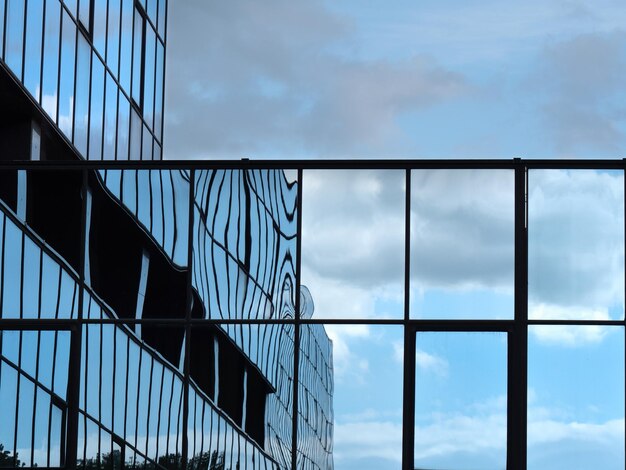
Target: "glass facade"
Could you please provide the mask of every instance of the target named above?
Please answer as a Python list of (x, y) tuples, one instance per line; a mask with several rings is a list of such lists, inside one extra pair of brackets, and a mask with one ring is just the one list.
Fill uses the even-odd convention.
[(80, 157), (89, 160), (160, 160), (162, 156), (162, 140), (167, 0), (0, 0), (0, 62), (11, 76), (22, 85), (34, 103), (45, 113), (46, 119), (59, 129)]
[(0, 467), (143, 469), (283, 469), (492, 468), (525, 469), (588, 468), (623, 469), (625, 460), (624, 161), (417, 161), (165, 162), (161, 161), (167, 4), (165, 0), (0, 0), (0, 125)]
[[(145, 468), (290, 468), (294, 459), (306, 468), (332, 468), (333, 377), (331, 344), (322, 325), (303, 325), (296, 330), (296, 307), (310, 317), (314, 304), (305, 286), (296, 300), (297, 184), (288, 182), (280, 170), (2, 170), (3, 187), (15, 189), (3, 197), (0, 230), (0, 291), (2, 346), (2, 421), (5, 425), (1, 443), (13, 463), (38, 466)], [(297, 429), (298, 442), (308, 442), (293, 454), (294, 425), (302, 417)]]

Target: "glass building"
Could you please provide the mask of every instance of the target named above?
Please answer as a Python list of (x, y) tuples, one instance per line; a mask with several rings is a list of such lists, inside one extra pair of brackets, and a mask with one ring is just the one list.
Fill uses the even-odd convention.
[(311, 316), (314, 302), (296, 277), (298, 185), (278, 169), (206, 169), (145, 162), (130, 165), (130, 160), (161, 160), (167, 0), (0, 0), (0, 162), (8, 162), (0, 170), (0, 467), (261, 469), (274, 468), (333, 468), (332, 346), (322, 325), (294, 323)]
[(471, 469), (548, 470), (578, 468), (624, 469), (625, 462), (625, 194), (625, 160), (538, 160), (164, 161), (161, 154), (167, 5), (164, 0), (0, 0), (0, 467), (78, 468), (319, 469)]

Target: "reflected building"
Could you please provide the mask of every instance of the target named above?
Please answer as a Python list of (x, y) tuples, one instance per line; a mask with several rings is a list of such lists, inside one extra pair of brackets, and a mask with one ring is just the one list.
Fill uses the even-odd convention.
[(0, 0), (0, 160), (44, 160), (58, 164), (0, 168), (0, 467), (264, 469), (271, 468), (333, 468), (332, 346), (321, 324), (293, 324), (296, 307), (303, 318), (312, 315), (313, 302), (305, 287), (296, 299), (297, 185), (278, 170), (159, 169), (146, 165), (131, 169), (61, 164), (81, 160), (161, 160), (167, 4), (165, 0)]

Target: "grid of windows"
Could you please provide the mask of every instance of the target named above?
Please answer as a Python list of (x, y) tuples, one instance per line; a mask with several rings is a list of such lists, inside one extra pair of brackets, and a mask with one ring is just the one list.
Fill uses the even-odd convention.
[[(333, 353), (323, 327), (367, 325), (384, 337), (383, 329), (401, 330), (396, 353), (402, 364), (402, 468), (437, 468), (447, 461), (450, 468), (549, 468), (565, 458), (543, 427), (565, 433), (535, 400), (559, 392), (553, 399), (562, 402), (572, 395), (589, 420), (607, 425), (579, 423), (577, 451), (582, 462), (600, 459), (608, 452), (616, 469), (624, 464), (624, 370), (626, 353), (624, 307), (624, 170), (622, 161), (500, 161), (250, 162), (228, 163), (229, 169), (214, 169), (224, 162), (177, 162), (138, 171), (185, 174), (187, 203), (186, 230), (189, 272), (184, 282), (191, 296), (181, 310), (149, 299), (155, 293), (145, 288), (142, 314), (119, 315), (120, 308), (104, 305), (86, 284), (67, 325), (78, 313), (82, 343), (81, 364), (69, 363), (68, 382), (78, 388), (75, 428), (71, 428), (71, 397), (53, 396), (41, 406), (49, 413), (59, 408), (67, 426), (67, 450), (74, 436), (82, 463), (119, 459), (129, 467), (156, 464), (166, 468), (236, 466), (248, 468), (330, 468), (342, 442), (334, 443), (337, 408), (332, 399), (349, 385), (336, 382), (331, 364)], [(355, 169), (393, 170), (403, 181), (400, 227), (386, 226), (386, 234), (401, 230), (399, 270), (402, 274), (402, 313), (384, 318), (321, 310), (311, 316), (313, 300), (301, 283), (301, 266), (312, 236), (301, 237), (309, 199), (328, 196), (322, 192), (302, 192), (314, 171), (333, 181), (332, 173)], [(21, 223), (14, 209), (4, 206), (4, 244), (13, 243), (19, 249), (3, 251), (3, 279), (21, 279), (24, 289), (41, 277), (49, 251), (26, 247), (31, 236), (27, 228), (11, 229)], [(68, 283), (48, 295), (59, 304), (75, 305), (71, 266), (60, 260), (63, 269), (51, 269), (56, 280), (68, 272)], [(2, 328), (15, 342), (22, 330), (38, 329), (28, 318), (40, 318), (33, 313), (19, 321), (3, 315)], [(17, 411), (8, 441), (22, 462), (34, 457), (15, 444), (23, 428)], [(459, 448), (470, 446), (460, 461), (454, 447), (442, 447), (437, 430), (454, 430)], [(138, 273), (147, 268), (148, 282), (159, 257), (152, 252), (136, 259)], [(6, 286), (3, 292), (11, 306), (36, 312), (24, 296), (11, 300)], [(447, 259), (432, 256), (432, 235), (443, 240)], [(608, 434), (609, 448), (598, 447), (597, 437), (586, 437), (596, 428)], [(271, 167), (298, 168), (297, 185)], [(30, 358), (8, 357), (8, 375), (14, 371)], [(484, 434), (463, 435), (475, 422), (482, 423)], [(604, 401), (591, 397), (588, 383), (597, 383)], [(4, 275), (24, 265), (37, 267), (28, 274)], [(31, 372), (19, 379), (29, 386), (41, 378)], [(361, 247), (355, 243), (342, 251), (347, 260)], [(57, 435), (50, 418), (43, 434)], [(583, 216), (596, 222), (573, 229)], [(158, 242), (159, 251), (171, 261), (173, 254)], [(265, 416), (265, 428), (258, 430), (259, 412)], [(44, 459), (58, 459), (51, 446)], [(40, 429), (31, 424), (29, 443)], [(318, 219), (317, 234), (328, 231)], [(350, 189), (345, 198), (363, 196)], [(446, 234), (458, 241), (446, 246)], [(72, 381), (72, 366), (81, 372)], [(156, 223), (144, 217), (142, 227)], [(361, 264), (363, 272), (377, 267)], [(158, 331), (168, 331), (165, 343)], [(351, 206), (343, 200), (337, 210)], [(355, 356), (349, 366), (360, 367)], [(108, 170), (136, 173), (136, 169)], [(482, 279), (469, 286), (466, 279)], [(570, 348), (554, 348), (555, 341)]]
[(167, 0), (0, 0), (0, 62), (28, 92), (32, 99), (72, 144), (82, 158), (92, 160), (160, 160), (162, 156), (162, 139), (166, 22)]
[[(0, 276), (1, 332), (10, 339), (24, 329), (40, 335), (40, 328), (69, 329), (63, 373), (66, 379), (62, 400), (63, 426), (62, 448), (31, 437), (42, 432), (43, 421), (32, 422), (30, 441), (2, 438), (8, 459), (31, 466), (51, 459), (51, 466), (94, 468), (100, 466), (176, 468), (290, 468), (294, 458), (312, 468), (332, 467), (332, 357), (330, 343), (321, 325), (307, 325), (295, 331), (295, 270), (297, 185), (287, 182), (282, 172), (261, 170), (117, 169), (73, 169), (64, 165), (56, 169), (1, 169), (3, 183)], [(25, 364), (33, 359), (54, 374), (61, 373), (54, 355), (41, 354), (32, 339), (23, 359), (12, 360), (16, 350), (8, 339), (1, 358), (29, 383), (31, 371)], [(2, 393), (15, 394), (24, 414), (37, 412), (31, 394), (12, 387), (9, 379), (1, 383)], [(293, 453), (294, 414), (307, 418), (299, 433), (312, 441)], [(25, 426), (8, 401), (1, 416), (19, 436)], [(300, 369), (300, 381), (294, 381), (294, 371)]]

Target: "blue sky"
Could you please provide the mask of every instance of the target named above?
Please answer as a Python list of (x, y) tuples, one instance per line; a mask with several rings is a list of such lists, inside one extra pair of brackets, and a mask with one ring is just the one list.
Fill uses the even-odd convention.
[(626, 14), (619, 1), (438, 1), (364, 1), (272, 0), (259, 4), (250, 0), (225, 2), (190, 1), (170, 7), (165, 145), (167, 158), (264, 158), (401, 156), (406, 157), (617, 157), (625, 141), (623, 73), (626, 69), (624, 18)]
[[(167, 158), (298, 158), (407, 157), (412, 158), (621, 157), (626, 140), (626, 10), (618, 0), (494, 1), (395, 1), (243, 0), (205, 2), (194, 0), (170, 5), (164, 152)], [(513, 232), (512, 178), (511, 174), (423, 172), (413, 176), (411, 314), (415, 318), (511, 318), (513, 305)], [(402, 314), (404, 185), (401, 172), (307, 172), (304, 177), (303, 281), (314, 296), (317, 318), (399, 318)], [(541, 319), (620, 319), (624, 317), (623, 176), (604, 172), (536, 172), (530, 173), (529, 315)], [(529, 334), (529, 468), (624, 468), (624, 331), (597, 327), (535, 327)], [(479, 341), (472, 335), (449, 335), (419, 338), (416, 353), (419, 385), (416, 457), (420, 465), (441, 468), (503, 468), (505, 428), (505, 338)], [(332, 325), (326, 328), (335, 345), (335, 463), (337, 469), (400, 468), (402, 332), (400, 328)]]

